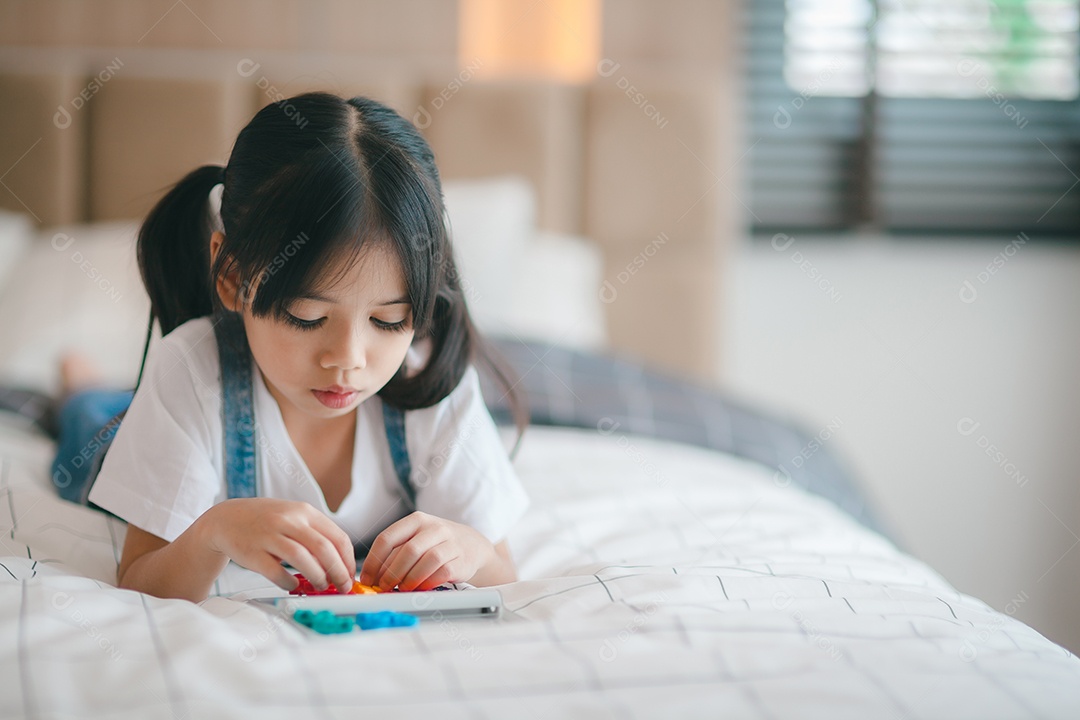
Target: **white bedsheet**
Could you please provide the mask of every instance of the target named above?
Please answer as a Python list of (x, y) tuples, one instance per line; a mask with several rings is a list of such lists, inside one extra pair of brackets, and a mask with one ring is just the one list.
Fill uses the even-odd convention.
[(678, 444), (580, 431), (530, 427), (516, 464), (535, 505), (510, 538), (522, 581), (500, 586), (507, 612), (504, 620), (430, 620), (415, 628), (314, 637), (240, 599), (274, 589), (259, 576), (231, 565), (209, 600), (197, 605), (112, 588), (124, 525), (58, 499), (47, 485), (51, 443), (10, 423), (0, 430), (0, 557), (0, 717), (202, 718), (231, 717), (357, 717), (357, 710), (396, 717), (605, 717), (1068, 718), (1080, 717), (1080, 660), (1026, 625), (958, 592), (929, 568), (858, 525), (824, 501), (776, 483), (772, 473), (752, 463)]

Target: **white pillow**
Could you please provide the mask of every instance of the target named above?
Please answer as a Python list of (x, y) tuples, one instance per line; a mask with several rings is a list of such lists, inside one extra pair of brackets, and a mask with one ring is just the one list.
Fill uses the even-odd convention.
[(608, 345), (604, 313), (599, 293), (603, 277), (603, 256), (597, 245), (581, 237), (538, 230), (532, 242), (526, 245), (521, 264), (516, 273), (507, 313), (512, 322), (505, 329), (524, 339), (532, 339), (588, 351), (602, 350)]
[(509, 316), (509, 300), (514, 290), (515, 273), (521, 264), (526, 245), (530, 242), (535, 229), (536, 201), (531, 183), (521, 176), (504, 176), (477, 180), (452, 180), (443, 182), (444, 199), (454, 248), (454, 256), (469, 309), (479, 329), (489, 331), (513, 321)]
[(536, 227), (536, 200), (532, 184), (521, 176), (512, 175), (475, 180), (449, 180), (442, 183), (454, 250), (464, 292), (474, 321), (482, 332), (556, 343), (585, 350), (605, 348), (607, 338), (599, 293), (603, 270), (602, 256), (598, 247), (584, 238), (540, 231)]
[(34, 228), (28, 214), (0, 210), (0, 287), (2, 289), (13, 268), (18, 262), (30, 244), (34, 234)]
[(118, 387), (133, 387), (137, 376), (149, 312), (149, 302), (137, 271), (134, 242), (139, 222), (131, 221), (58, 227), (41, 231), (20, 259), (0, 295), (0, 381), (27, 386), (52, 393), (58, 390), (58, 362), (65, 349), (77, 349), (89, 355), (102, 369), (105, 382)]

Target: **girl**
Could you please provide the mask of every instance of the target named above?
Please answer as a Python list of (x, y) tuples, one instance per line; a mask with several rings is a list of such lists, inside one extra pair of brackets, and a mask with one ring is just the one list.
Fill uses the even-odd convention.
[[(505, 536), (530, 504), (482, 400), (474, 359), (486, 364), (511, 395), (521, 439), (523, 406), (469, 319), (447, 236), (439, 177), (430, 148), (415, 127), (389, 108), (368, 98), (309, 93), (264, 107), (239, 134), (226, 167), (204, 166), (188, 174), (154, 207), (140, 229), (137, 248), (140, 270), (163, 338), (145, 363), (128, 408), (82, 498), (128, 522), (117, 585), (159, 596), (203, 600), (230, 559), (291, 591), (298, 583), (281, 563), (286, 562), (319, 587), (350, 588), (361, 555), (360, 582), (408, 591), (456, 581), (488, 586), (517, 579)], [(71, 449), (55, 466), (75, 465)], [(220, 191), (220, 221), (210, 199)]]

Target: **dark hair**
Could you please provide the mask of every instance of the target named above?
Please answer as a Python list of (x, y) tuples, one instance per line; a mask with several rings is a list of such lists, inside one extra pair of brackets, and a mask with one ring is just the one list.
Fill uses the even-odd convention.
[[(335, 260), (354, 262), (368, 241), (387, 241), (396, 253), (405, 276), (417, 338), (430, 337), (433, 349), (426, 365), (412, 377), (406, 377), (404, 365), (378, 393), (385, 402), (402, 409), (428, 408), (442, 400), (458, 385), (470, 361), (484, 366), (506, 390), (519, 433), (514, 455), (529, 419), (523, 396), (510, 381), (501, 359), (473, 325), (462, 291), (445, 220), (441, 185), (432, 150), (415, 127), (392, 109), (367, 97), (344, 98), (316, 91), (264, 106), (238, 135), (226, 166), (205, 165), (187, 174), (156, 204), (139, 230), (137, 249), (140, 272), (151, 302), (151, 328), (156, 317), (163, 336), (190, 319), (225, 311), (215, 289), (217, 278), (233, 270), (255, 316), (283, 318), (291, 302), (313, 292)], [(209, 244), (213, 221), (208, 195), (217, 183), (223, 183), (220, 216), (225, 239), (211, 268)]]

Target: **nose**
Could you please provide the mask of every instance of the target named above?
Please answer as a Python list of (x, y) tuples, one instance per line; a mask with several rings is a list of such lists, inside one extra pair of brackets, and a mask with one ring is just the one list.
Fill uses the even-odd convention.
[(330, 345), (323, 351), (320, 361), (321, 366), (325, 368), (339, 368), (343, 370), (361, 370), (367, 367), (367, 352), (365, 332), (355, 324), (351, 324), (330, 335)]

